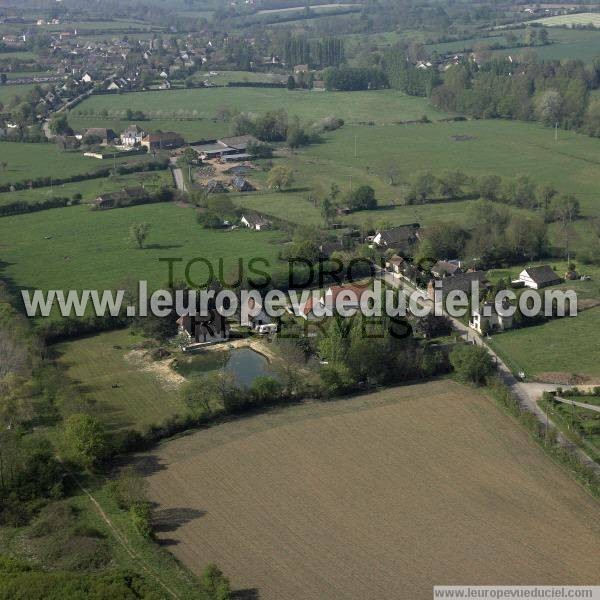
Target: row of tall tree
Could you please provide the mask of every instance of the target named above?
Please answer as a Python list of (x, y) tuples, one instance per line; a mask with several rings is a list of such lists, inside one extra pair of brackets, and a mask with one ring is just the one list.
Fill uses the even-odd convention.
[(276, 51), (280, 56), (284, 63), (289, 66), (304, 64), (319, 68), (324, 68), (330, 66), (340, 66), (345, 60), (345, 54), (344, 43), (342, 39), (337, 37), (325, 37), (314, 40), (310, 40), (306, 37), (302, 36), (287, 36), (280, 45), (276, 47)]

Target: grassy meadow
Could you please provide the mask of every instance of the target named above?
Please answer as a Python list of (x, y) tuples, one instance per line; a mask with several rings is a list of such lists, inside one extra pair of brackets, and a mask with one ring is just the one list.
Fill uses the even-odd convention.
[[(318, 170), (332, 172), (334, 163), (353, 170), (356, 185), (373, 174), (385, 179), (385, 169), (392, 161), (397, 165), (401, 179), (409, 179), (415, 172), (427, 170), (438, 173), (446, 169), (460, 169), (471, 175), (478, 176), (495, 173), (504, 177), (526, 174), (541, 184), (550, 183), (562, 192), (575, 194), (580, 201), (583, 211), (589, 214), (600, 214), (597, 192), (600, 176), (597, 168), (600, 163), (600, 140), (570, 132), (560, 131), (558, 143), (554, 138), (554, 131), (539, 125), (512, 121), (488, 120), (471, 121), (377, 128), (353, 126), (343, 128), (327, 136), (327, 143), (312, 146), (301, 153), (308, 159), (319, 163)], [(397, 194), (390, 186), (384, 198), (393, 199)], [(357, 147), (357, 156), (355, 159), (355, 139)], [(455, 141), (457, 135), (462, 141)]]
[(515, 56), (520, 54), (526, 51), (533, 50), (540, 60), (581, 60), (589, 64), (600, 56), (600, 31), (566, 29), (562, 28), (554, 28), (549, 31), (549, 37), (552, 43), (544, 46), (537, 46), (531, 49), (523, 48), (512, 48), (504, 50), (495, 50), (496, 53)]
[[(0, 155), (7, 166), (0, 171), (0, 184), (25, 181), (39, 177), (65, 177), (81, 173), (85, 173), (112, 166), (113, 160), (100, 160), (83, 156), (82, 152), (76, 151), (62, 152), (53, 143), (30, 143), (0, 142)], [(137, 155), (129, 157), (116, 158), (117, 165), (144, 162), (150, 160), (147, 155)]]
[[(280, 232), (256, 232), (245, 229), (233, 231), (219, 231), (203, 229), (196, 221), (194, 210), (169, 203), (144, 205), (128, 208), (105, 211), (92, 211), (88, 205), (55, 209), (0, 219), (0, 274), (21, 288), (62, 289), (111, 289), (128, 282), (147, 280), (150, 289), (166, 285), (168, 273), (167, 264), (159, 262), (160, 258), (181, 257), (185, 262), (201, 256), (209, 260), (217, 273), (219, 259), (223, 259), (225, 276), (229, 276), (240, 258), (263, 257), (272, 264), (276, 264), (279, 247), (276, 242), (282, 237)], [(141, 249), (132, 246), (128, 241), (130, 225), (141, 222), (150, 223), (151, 231), (145, 248)], [(200, 283), (206, 279), (207, 268), (197, 264), (190, 271), (190, 277)], [(184, 266), (176, 266), (174, 270), (175, 279), (183, 279)]]
[[(559, 28), (555, 27), (549, 31), (550, 44), (542, 46), (528, 47), (514, 47), (502, 49), (492, 50), (493, 54), (518, 56), (526, 52), (534, 52), (540, 60), (580, 60), (590, 63), (600, 55), (600, 31), (572, 29)], [(436, 52), (442, 54), (471, 50), (477, 45), (484, 47), (489, 47), (495, 44), (507, 45), (506, 37), (498, 31), (488, 36), (476, 37), (463, 40), (425, 45), (425, 50), (429, 53)], [(524, 36), (524, 30), (515, 30), (514, 33), (519, 37)]]
[[(325, 4), (318, 4), (311, 7), (311, 11), (315, 13), (321, 13), (326, 12), (332, 9), (355, 7), (359, 7), (361, 5), (354, 3), (329, 3)], [(305, 9), (305, 7), (300, 5), (295, 7), (277, 8), (264, 9), (257, 11), (257, 14), (286, 14), (298, 12), (302, 13)]]
[[(20, 60), (33, 60), (37, 58), (37, 56), (34, 52), (26, 50), (20, 51), (0, 52), (0, 61), (5, 60), (15, 59)], [(0, 31), (2, 31), (2, 26), (0, 26)]]
[(217, 85), (226, 85), (230, 82), (264, 82), (268, 83), (283, 82), (287, 82), (287, 76), (283, 74), (268, 73), (247, 71), (226, 71), (216, 70), (217, 75), (211, 75), (206, 71), (198, 71), (192, 75), (192, 79), (196, 81), (209, 81)]
[(127, 330), (117, 330), (74, 340), (52, 346), (52, 351), (64, 373), (79, 394), (93, 401), (91, 409), (112, 433), (126, 428), (142, 430), (152, 424), (159, 424), (175, 414), (184, 412), (185, 407), (171, 382), (160, 375), (160, 371), (153, 372), (149, 369), (150, 364), (131, 348), (143, 339)]
[(528, 377), (536, 377), (541, 380), (558, 375), (565, 381), (573, 374), (588, 376), (596, 380), (600, 380), (600, 348), (597, 337), (600, 327), (600, 308), (596, 307), (582, 312), (575, 317), (556, 319), (541, 325), (510, 331), (493, 336), (491, 345), (509, 364), (514, 371), (523, 370)]
[(462, 40), (446, 42), (441, 42), (433, 44), (425, 44), (423, 49), (428, 53), (436, 52), (440, 54), (444, 54), (454, 52), (462, 52), (469, 49), (473, 49), (474, 46), (479, 44), (485, 46), (489, 46), (493, 44), (505, 44), (506, 42), (503, 34), (499, 32), (489, 36), (474, 37)]
[[(418, 221), (426, 225), (431, 222), (449, 220), (460, 221), (469, 209), (470, 201), (439, 202), (421, 205), (405, 205), (404, 197), (406, 186), (416, 172), (429, 170), (438, 176), (445, 170), (459, 169), (472, 176), (479, 176), (495, 173), (507, 178), (522, 174), (528, 175), (541, 185), (551, 182), (560, 192), (576, 194), (581, 204), (583, 213), (588, 216), (600, 215), (600, 206), (596, 191), (600, 182), (597, 166), (600, 162), (600, 140), (569, 132), (559, 131), (559, 140), (555, 143), (553, 131), (536, 124), (496, 120), (402, 125), (385, 127), (347, 126), (324, 136), (324, 142), (293, 153), (280, 153), (277, 161), (286, 164), (295, 171), (295, 181), (291, 190), (283, 193), (247, 194), (230, 196), (237, 204), (297, 223), (307, 222), (317, 224), (321, 222), (320, 211), (309, 199), (316, 190), (328, 191), (332, 183), (338, 184), (342, 194), (363, 184), (370, 185), (375, 189), (380, 208), (373, 211), (361, 211), (340, 219), (348, 223), (397, 224)], [(576, 246), (584, 244), (590, 233), (589, 224), (582, 219), (577, 225)], [(389, 185), (387, 170), (392, 163), (397, 169), (397, 185)], [(265, 174), (257, 171), (248, 176), (261, 188), (265, 186)]]
[(155, 131), (159, 130), (166, 131), (174, 131), (181, 134), (187, 142), (191, 142), (204, 139), (212, 139), (229, 134), (229, 124), (209, 118), (152, 118), (148, 120), (136, 122), (127, 120), (118, 116), (105, 118), (98, 115), (90, 116), (78, 116), (71, 113), (69, 117), (69, 125), (78, 132), (91, 127), (103, 127), (110, 128), (119, 133), (131, 124), (136, 124), (145, 130)]
[(0, 86), (0, 103), (7, 107), (13, 104), (15, 100), (19, 97), (24, 97), (27, 93), (33, 89), (34, 85), (30, 84), (25, 84), (23, 85), (12, 85)]
[(107, 109), (109, 117), (122, 117), (127, 109), (141, 110), (152, 119), (167, 119), (179, 117), (213, 119), (218, 108), (225, 106), (243, 111), (258, 112), (281, 109), (304, 120), (316, 119), (332, 115), (342, 118), (348, 123), (373, 122), (383, 124), (407, 120), (415, 120), (426, 114), (432, 119), (444, 117), (444, 113), (431, 106), (427, 99), (407, 96), (395, 90), (348, 92), (318, 92), (314, 91), (259, 88), (225, 88), (184, 89), (113, 95), (93, 96), (80, 104), (70, 114), (70, 119), (85, 117), (88, 123), (95, 123), (102, 110)]
[(123, 187), (131, 187), (143, 185), (148, 191), (156, 190), (163, 186), (173, 186), (173, 177), (170, 170), (142, 172), (124, 175), (118, 175), (105, 178), (96, 178), (75, 183), (71, 183), (11, 192), (0, 193), (0, 206), (17, 201), (33, 202), (45, 200), (54, 197), (66, 197), (71, 198), (76, 194), (82, 194), (82, 202), (89, 202), (97, 198), (100, 194), (119, 190)]
[(549, 27), (558, 26), (564, 26), (571, 27), (575, 25), (587, 25), (591, 24), (596, 28), (600, 27), (600, 14), (596, 13), (590, 13), (582, 12), (580, 13), (561, 15), (541, 18), (530, 22), (539, 23)]

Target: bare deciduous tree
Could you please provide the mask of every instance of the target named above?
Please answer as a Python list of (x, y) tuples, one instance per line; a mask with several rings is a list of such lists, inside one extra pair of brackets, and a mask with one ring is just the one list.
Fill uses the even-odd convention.
[(24, 345), (20, 342), (16, 333), (6, 328), (0, 328), (0, 380), (12, 374), (21, 374), (26, 370), (28, 360), (27, 351)]

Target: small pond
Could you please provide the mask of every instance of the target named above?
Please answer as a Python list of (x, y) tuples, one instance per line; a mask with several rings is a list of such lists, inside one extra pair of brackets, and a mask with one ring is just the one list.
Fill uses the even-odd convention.
[(275, 376), (267, 359), (261, 354), (249, 348), (237, 348), (229, 351), (210, 351), (184, 356), (178, 359), (175, 370), (183, 376), (190, 379), (200, 378), (208, 373), (223, 369), (233, 375), (237, 384), (242, 387), (251, 385), (258, 376)]
[(243, 165), (236, 165), (238, 166), (234, 166), (227, 170), (227, 173), (233, 175), (245, 175), (251, 172), (252, 170), (251, 168)]

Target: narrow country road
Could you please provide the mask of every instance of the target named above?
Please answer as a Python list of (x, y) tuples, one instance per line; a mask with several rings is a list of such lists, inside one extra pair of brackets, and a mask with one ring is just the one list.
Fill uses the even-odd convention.
[(177, 189), (183, 192), (187, 192), (187, 187), (185, 183), (183, 172), (180, 168), (176, 166), (176, 160), (172, 157), (170, 160), (171, 167), (175, 183)]
[[(515, 395), (518, 399), (522, 408), (534, 414), (540, 423), (552, 430), (556, 430), (557, 440), (561, 445), (574, 451), (583, 463), (600, 476), (600, 465), (593, 460), (584, 450), (566, 438), (560, 431), (544, 410), (539, 406), (538, 401), (545, 392), (556, 391), (557, 385), (534, 382), (523, 382), (518, 380), (499, 356), (487, 345), (482, 337), (459, 320), (446, 314), (442, 307), (440, 307), (450, 320), (454, 329), (468, 342), (485, 347), (494, 358), (498, 369), (498, 374), (504, 383)], [(388, 285), (395, 288), (403, 288), (409, 292), (418, 291), (426, 296), (426, 292), (404, 279), (399, 278), (379, 267), (375, 267), (376, 277)], [(426, 299), (423, 304), (433, 306), (432, 300)]]
[(555, 396), (555, 400), (562, 403), (586, 409), (591, 411), (600, 412), (600, 406), (593, 405), (576, 401), (563, 398), (559, 397), (560, 396)]

